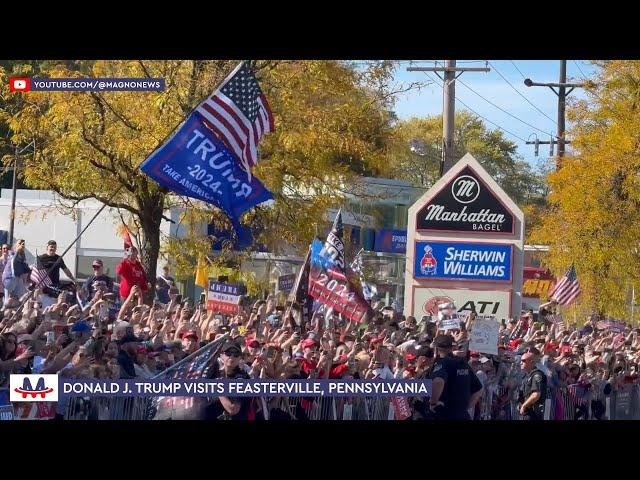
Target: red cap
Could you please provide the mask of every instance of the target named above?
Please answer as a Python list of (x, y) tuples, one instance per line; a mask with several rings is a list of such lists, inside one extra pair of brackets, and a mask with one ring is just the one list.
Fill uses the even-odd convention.
[(517, 338), (515, 339), (510, 341), (509, 344), (509, 348), (515, 350), (519, 345), (522, 341), (522, 339), (521, 338)]
[[(246, 340), (246, 346), (248, 347), (252, 346), (256, 347), (256, 348), (260, 346), (260, 342), (256, 339), (252, 337), (248, 337)], [(258, 345), (253, 345), (256, 344)]]
[(415, 355), (410, 353), (405, 356), (405, 360), (408, 361), (413, 361), (417, 358), (416, 357)]
[(330, 373), (330, 377), (335, 377), (343, 374), (344, 371), (348, 369), (348, 367), (346, 363), (341, 363), (343, 364), (338, 365), (331, 370)]
[(28, 347), (22, 343), (20, 343), (16, 348), (15, 353), (15, 357), (17, 357), (21, 355), (26, 351)]
[(559, 345), (553, 342), (547, 342), (544, 347), (544, 349), (543, 349), (545, 353), (553, 350), (558, 348), (559, 346)]
[(568, 345), (565, 345), (561, 347), (560, 352), (563, 353), (570, 353), (572, 352), (572, 348)]
[(196, 340), (198, 340), (198, 336), (196, 331), (194, 330), (188, 330), (182, 333), (181, 333), (180, 337), (181, 339), (188, 338), (193, 338)]
[(303, 348), (308, 348), (312, 347), (316, 345), (316, 343), (314, 339), (308, 338), (308, 339), (303, 340), (301, 344)]
[(479, 352), (471, 351), (470, 353), (470, 357), (479, 358), (480, 356)]

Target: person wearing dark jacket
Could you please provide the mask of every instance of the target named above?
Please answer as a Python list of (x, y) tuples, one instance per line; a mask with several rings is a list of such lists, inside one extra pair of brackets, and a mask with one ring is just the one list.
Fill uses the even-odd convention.
[(130, 334), (128, 334), (119, 341), (118, 363), (120, 366), (120, 378), (127, 379), (136, 378), (135, 366), (134, 361), (137, 354), (137, 343), (139, 343), (139, 339)]

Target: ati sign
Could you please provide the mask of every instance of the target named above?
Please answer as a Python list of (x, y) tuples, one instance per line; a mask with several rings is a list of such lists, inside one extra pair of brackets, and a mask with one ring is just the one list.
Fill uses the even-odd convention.
[(514, 216), (474, 171), (470, 166), (466, 166), (425, 205), (418, 211), (416, 219), (416, 227), (418, 231), (466, 232), (476, 233), (493, 233), (510, 234), (514, 232)]
[(455, 304), (457, 312), (463, 316), (475, 310), (478, 315), (485, 316), (493, 316), (497, 319), (509, 318), (511, 307), (511, 291), (490, 290), (449, 289), (416, 287), (414, 293), (413, 315), (417, 317), (426, 315), (435, 317), (438, 312), (438, 305), (451, 302)]

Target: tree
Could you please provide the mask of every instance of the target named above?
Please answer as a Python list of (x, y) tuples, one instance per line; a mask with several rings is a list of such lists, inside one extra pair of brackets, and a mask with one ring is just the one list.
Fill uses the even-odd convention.
[[(26, 162), (24, 178), (31, 187), (52, 190), (71, 203), (92, 197), (127, 213), (138, 227), (141, 258), (147, 271), (154, 274), (161, 245), (160, 228), (164, 210), (173, 205), (183, 205), (192, 218), (221, 221), (219, 211), (201, 203), (175, 197), (136, 169), (197, 104), (219, 84), (237, 62), (230, 61), (100, 61), (70, 65), (62, 62), (39, 64), (42, 77), (165, 77), (166, 90), (162, 92), (28, 92), (15, 110), (4, 108), (3, 117), (10, 127), (14, 141), (21, 142), (35, 138), (38, 146), (37, 154)], [(254, 65), (274, 114), (276, 129), (261, 145), (262, 160), (254, 172), (276, 196), (274, 204), (246, 214), (245, 223), (255, 221), (267, 226), (258, 240), (277, 251), (285, 242), (303, 247), (312, 239), (314, 222), (321, 221), (328, 206), (338, 204), (356, 175), (363, 172), (384, 173), (388, 167), (385, 161), (385, 139), (390, 129), (390, 97), (388, 84), (393, 66), (388, 62), (378, 62), (361, 71), (339, 61), (262, 61)], [(208, 252), (211, 240), (200, 233), (180, 242), (177, 249), (188, 253), (184, 258), (195, 267), (195, 257)], [(0, 68), (3, 98), (8, 98), (6, 75)]]
[(587, 89), (588, 99), (574, 102), (567, 115), (571, 122), (572, 152), (564, 157), (558, 170), (547, 176), (551, 191), (549, 198), (550, 207), (534, 234), (535, 240), (550, 245), (549, 265), (557, 275), (561, 276), (570, 264), (574, 262), (582, 290), (580, 305), (584, 312), (598, 310), (614, 315), (623, 315), (627, 312), (625, 299), (629, 285), (638, 283), (640, 259), (640, 177), (640, 61), (607, 61), (598, 63), (601, 68)]
[[(544, 197), (543, 176), (516, 154), (516, 144), (505, 139), (500, 130), (489, 130), (479, 118), (466, 111), (456, 112), (454, 139), (454, 158), (460, 158), (468, 152), (474, 156), (518, 205), (540, 203)], [(416, 118), (396, 123), (394, 130), (393, 147), (390, 160), (393, 164), (396, 177), (411, 181), (414, 185), (429, 188), (439, 179), (442, 137), (442, 116), (432, 116), (423, 118)]]

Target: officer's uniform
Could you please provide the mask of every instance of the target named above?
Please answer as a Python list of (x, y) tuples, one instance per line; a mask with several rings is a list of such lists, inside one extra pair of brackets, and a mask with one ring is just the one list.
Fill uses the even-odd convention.
[(529, 420), (542, 420), (544, 417), (544, 411), (547, 392), (547, 377), (540, 369), (534, 368), (524, 379), (521, 386), (520, 395), (520, 404), (524, 403), (533, 392), (540, 392), (540, 397), (535, 404), (527, 408), (524, 417)]
[(468, 409), (471, 395), (482, 389), (482, 385), (476, 375), (464, 359), (450, 355), (436, 360), (430, 376), (431, 379), (442, 378), (445, 382), (443, 392), (438, 400), (445, 405), (436, 408), (436, 418), (440, 419), (455, 420), (470, 420)]

